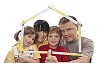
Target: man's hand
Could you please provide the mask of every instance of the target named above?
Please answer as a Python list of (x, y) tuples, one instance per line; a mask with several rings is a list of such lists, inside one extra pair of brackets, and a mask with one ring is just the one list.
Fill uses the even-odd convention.
[(45, 63), (58, 63), (57, 58), (54, 56), (50, 57), (46, 57)]

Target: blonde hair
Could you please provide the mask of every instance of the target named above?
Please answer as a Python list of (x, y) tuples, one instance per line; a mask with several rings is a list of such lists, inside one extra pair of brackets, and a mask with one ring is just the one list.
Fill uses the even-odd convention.
[(60, 28), (57, 26), (51, 26), (49, 30), (49, 33), (51, 33), (55, 32), (59, 34), (59, 35), (61, 39), (62, 35)]

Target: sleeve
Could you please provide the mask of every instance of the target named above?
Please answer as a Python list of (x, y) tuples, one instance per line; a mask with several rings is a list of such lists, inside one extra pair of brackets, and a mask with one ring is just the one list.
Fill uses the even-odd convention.
[[(68, 62), (70, 59), (68, 55), (64, 55), (60, 56), (62, 57), (62, 62)], [(66, 48), (62, 47), (62, 52), (67, 52)]]
[[(42, 58), (41, 57), (39, 53), (34, 53), (34, 59)], [(38, 46), (34, 45), (34, 51), (38, 51), (37, 47)]]
[(12, 48), (8, 53), (4, 61), (4, 63), (15, 63), (14, 52)]
[(82, 46), (82, 52), (83, 54), (88, 56), (88, 57), (92, 58), (94, 50), (94, 45), (92, 40), (86, 38), (81, 42), (83, 43)]

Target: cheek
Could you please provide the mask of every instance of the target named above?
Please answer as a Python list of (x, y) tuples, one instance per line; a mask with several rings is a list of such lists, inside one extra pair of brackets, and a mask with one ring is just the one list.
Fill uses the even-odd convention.
[(62, 37), (63, 36), (66, 34), (62, 33)]
[(47, 34), (44, 34), (44, 37), (47, 37)]
[(75, 33), (73, 33), (69, 35), (71, 38), (76, 38), (77, 36), (77, 34)]

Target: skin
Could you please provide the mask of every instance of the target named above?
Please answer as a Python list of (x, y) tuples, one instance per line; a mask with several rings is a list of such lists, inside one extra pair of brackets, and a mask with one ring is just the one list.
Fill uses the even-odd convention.
[(38, 36), (39, 34), (37, 41), (41, 43), (42, 42), (44, 41), (47, 36), (47, 33), (42, 31), (37, 32)]
[(58, 33), (54, 32), (53, 33), (49, 33), (48, 36), (49, 47), (55, 49), (57, 47), (60, 40), (60, 35)]
[(23, 47), (28, 47), (34, 43), (35, 38), (35, 34), (33, 35), (25, 35), (24, 38), (23, 42), (24, 40), (23, 44)]
[(66, 42), (71, 42), (77, 40), (77, 26), (72, 23), (73, 22), (70, 22), (60, 25), (59, 26), (62, 32), (62, 35)]
[[(35, 34), (31, 35), (33, 34), (28, 34), (30, 35), (25, 35), (24, 38), (23, 42), (24, 40), (23, 45), (24, 49), (26, 47), (32, 46), (30, 45), (34, 44), (35, 36)], [(18, 61), (22, 63), (27, 63), (25, 62), (30, 63), (39, 63), (39, 59), (35, 59), (33, 60), (29, 58), (31, 57), (21, 56), (20, 56)]]

